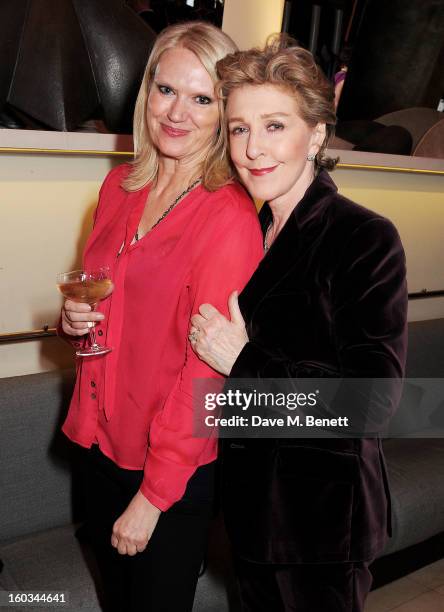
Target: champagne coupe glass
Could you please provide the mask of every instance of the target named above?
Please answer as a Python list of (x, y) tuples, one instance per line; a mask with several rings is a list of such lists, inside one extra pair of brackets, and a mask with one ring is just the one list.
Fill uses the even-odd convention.
[[(90, 305), (93, 312), (99, 300), (103, 299), (107, 295), (112, 283), (110, 276), (110, 270), (108, 266), (103, 266), (92, 269), (80, 270), (57, 274), (57, 287), (64, 297), (76, 302), (87, 303)], [(90, 346), (77, 351), (76, 356), (86, 357), (106, 354), (112, 350), (112, 347), (103, 346), (97, 343), (96, 339), (94, 326), (89, 327)]]

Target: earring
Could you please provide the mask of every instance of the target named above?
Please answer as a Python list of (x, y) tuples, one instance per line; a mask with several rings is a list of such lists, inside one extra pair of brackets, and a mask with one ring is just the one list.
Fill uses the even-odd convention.
[(316, 156), (315, 154), (310, 154), (307, 156), (307, 160), (310, 161), (314, 161)]

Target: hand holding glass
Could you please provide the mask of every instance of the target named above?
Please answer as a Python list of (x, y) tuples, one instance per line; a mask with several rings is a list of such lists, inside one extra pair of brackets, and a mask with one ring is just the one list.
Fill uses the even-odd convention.
[[(89, 304), (93, 313), (99, 300), (105, 298), (109, 293), (112, 286), (109, 267), (104, 266), (95, 269), (87, 270), (79, 270), (63, 273), (57, 275), (57, 285), (59, 290), (63, 296), (75, 302), (85, 303)], [(98, 344), (96, 341), (94, 325), (91, 325), (89, 329), (90, 346), (86, 348), (76, 351), (76, 355), (83, 357), (101, 355), (111, 352), (112, 348)]]

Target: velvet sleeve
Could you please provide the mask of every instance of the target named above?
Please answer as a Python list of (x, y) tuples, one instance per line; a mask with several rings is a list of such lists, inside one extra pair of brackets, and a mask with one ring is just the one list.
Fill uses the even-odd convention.
[[(150, 438), (141, 492), (157, 507), (164, 511), (183, 496), (188, 481), (198, 467), (215, 459), (217, 452), (217, 438), (213, 437), (204, 439), (193, 437), (193, 417), (192, 384), (194, 378), (222, 377), (197, 357), (185, 337), (186, 353), (183, 367), (162, 409), (154, 418), (150, 430)], [(201, 303), (210, 303), (228, 317), (227, 299), (232, 291), (242, 289), (256, 268), (263, 253), (261, 233), (256, 213), (251, 203), (251, 209), (231, 207), (215, 215), (210, 226), (205, 229), (206, 237), (200, 237), (201, 245), (196, 251), (188, 288), (190, 309), (186, 329), (188, 334), (191, 315), (197, 313)]]

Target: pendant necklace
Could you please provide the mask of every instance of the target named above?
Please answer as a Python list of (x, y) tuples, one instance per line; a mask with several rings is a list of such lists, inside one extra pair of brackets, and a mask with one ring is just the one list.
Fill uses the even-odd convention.
[(264, 238), (263, 245), (264, 249), (264, 253), (265, 253), (269, 250), (270, 246), (268, 243), (267, 238), (268, 240), (268, 235), (270, 231), (273, 226), (273, 221), (271, 221), (268, 226), (265, 233)]
[[(153, 229), (169, 214), (182, 198), (188, 194), (193, 188), (197, 186), (200, 181), (201, 183), (202, 177), (200, 177), (191, 184), (180, 194), (176, 198), (172, 204), (168, 207), (160, 217), (148, 231), (147, 233)], [(134, 236), (136, 243), (139, 239), (139, 234), (137, 230)]]

